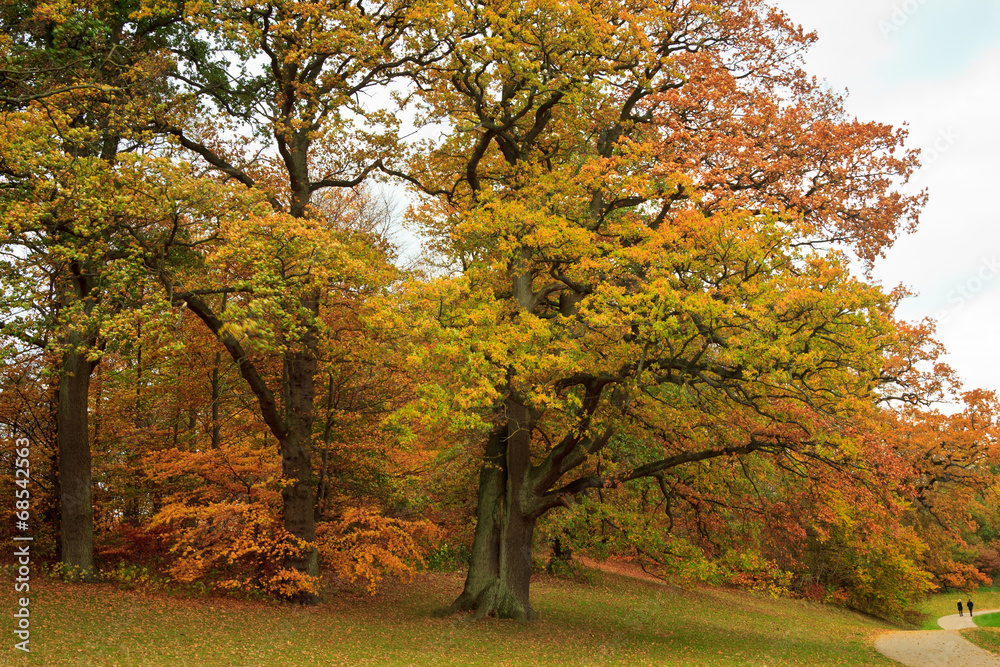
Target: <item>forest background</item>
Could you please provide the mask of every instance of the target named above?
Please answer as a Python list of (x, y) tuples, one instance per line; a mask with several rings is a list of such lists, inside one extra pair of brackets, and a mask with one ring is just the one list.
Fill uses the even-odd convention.
[[(973, 588), (997, 576), (996, 396), (984, 390), (963, 390), (933, 337), (933, 322), (903, 322), (894, 314), (904, 291), (884, 292), (866, 273), (893, 241), (916, 226), (927, 195), (904, 188), (920, 162), (902, 130), (848, 117), (840, 96), (801, 70), (802, 55), (815, 38), (764, 2), (333, 2), (16, 2), (3, 5), (0, 159), (3, 495), (24, 500), (34, 519), (34, 553), (58, 564), (64, 576), (273, 595), (311, 604), (343, 587), (459, 560), (469, 564), (466, 586), (451, 610), (530, 620), (531, 572), (570, 570), (573, 555), (635, 559), (662, 577), (797, 595), (893, 617), (935, 587)], [(413, 199), (405, 220), (424, 240), (419, 262), (400, 262), (389, 234), (393, 208), (378, 197), (380, 182), (406, 185)]]

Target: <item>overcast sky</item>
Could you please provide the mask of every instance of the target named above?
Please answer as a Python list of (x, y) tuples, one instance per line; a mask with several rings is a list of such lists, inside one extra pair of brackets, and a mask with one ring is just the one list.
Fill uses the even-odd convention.
[(909, 321), (932, 317), (938, 321), (938, 337), (950, 351), (947, 360), (963, 378), (967, 389), (979, 387), (1000, 391), (1000, 223), (1000, 210), (990, 199), (1000, 188), (1000, 9), (996, 0), (771, 0), (808, 30), (815, 30), (820, 38), (806, 59), (809, 72), (828, 81), (835, 89), (848, 91), (847, 111), (860, 119), (909, 125), (911, 146), (921, 148), (924, 165), (913, 182), (917, 188), (928, 188), (930, 200), (916, 232), (899, 240), (876, 266), (874, 274), (888, 289), (901, 283), (920, 294), (904, 302), (899, 314)]

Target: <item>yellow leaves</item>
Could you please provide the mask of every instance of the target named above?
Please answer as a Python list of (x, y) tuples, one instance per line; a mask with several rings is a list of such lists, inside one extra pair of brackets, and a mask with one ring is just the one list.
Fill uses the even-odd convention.
[(243, 217), (229, 216), (221, 221), (220, 235), (228, 242), (217, 247), (208, 259), (209, 266), (237, 274), (263, 294), (282, 292), (294, 297), (297, 288), (307, 290), (312, 286), (353, 279), (357, 281), (363, 280), (369, 268), (353, 257), (351, 244), (344, 232), (333, 227), (320, 217), (296, 217), (279, 213), (267, 213)]
[(38, 3), (33, 9), (32, 18), (41, 23), (65, 24), (71, 17), (76, 4), (68, 0), (49, 0), (51, 1)]
[[(129, 19), (136, 21), (152, 18), (158, 16), (173, 16), (177, 11), (177, 4), (171, 0), (143, 0), (139, 3), (139, 7), (129, 15)], [(190, 14), (195, 15), (203, 12), (210, 3), (196, 0), (188, 0), (184, 6)]]
[(724, 576), (727, 585), (779, 597), (792, 596), (791, 588), (794, 583), (795, 573), (783, 570), (775, 561), (764, 556), (754, 550), (729, 550), (718, 564)]

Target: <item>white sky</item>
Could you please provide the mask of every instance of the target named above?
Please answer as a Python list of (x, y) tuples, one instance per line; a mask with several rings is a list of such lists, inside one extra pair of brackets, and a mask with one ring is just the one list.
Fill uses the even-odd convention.
[(901, 283), (919, 295), (904, 301), (899, 314), (909, 321), (932, 317), (938, 321), (938, 337), (950, 351), (946, 359), (965, 381), (965, 389), (980, 387), (1000, 391), (1000, 346), (996, 342), (1000, 319), (1000, 211), (990, 201), (990, 194), (1000, 192), (1000, 112), (1000, 2), (989, 0), (771, 0), (797, 22), (818, 33), (819, 40), (807, 57), (807, 70), (839, 90), (848, 89), (847, 111), (860, 119), (910, 126), (910, 146), (921, 148), (924, 166), (913, 181), (917, 189), (928, 188), (930, 199), (916, 232), (900, 239), (875, 268), (874, 275), (889, 289)]

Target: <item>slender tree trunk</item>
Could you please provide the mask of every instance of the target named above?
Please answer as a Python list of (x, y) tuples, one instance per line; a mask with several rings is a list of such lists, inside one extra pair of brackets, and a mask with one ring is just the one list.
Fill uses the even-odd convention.
[(212, 400), (211, 417), (211, 448), (215, 450), (219, 449), (221, 435), (220, 412), (221, 388), (220, 376), (221, 356), (221, 352), (216, 352), (213, 369), (211, 377), (211, 396)]
[[(58, 423), (59, 419), (60, 385), (56, 385), (51, 397), (51, 413), (52, 423), (56, 425), (53, 441), (50, 442), (51, 448), (51, 456), (49, 462), (49, 473), (51, 481), (51, 491), (49, 495), (49, 503), (44, 515), (51, 517), (50, 524), (55, 534), (62, 535), (61, 502), (61, 490), (59, 472), (59, 432)], [(58, 562), (62, 563), (62, 537), (56, 542), (56, 558)], [(55, 377), (60, 377), (61, 361), (52, 368), (56, 371)]]
[(334, 383), (333, 374), (329, 372), (328, 377), (326, 412), (323, 433), (322, 448), (319, 472), (319, 478), (316, 484), (314, 513), (314, 517), (317, 522), (322, 518), (324, 511), (324, 502), (327, 496), (329, 487), (329, 465), (330, 451), (334, 421), (332, 416), (333, 410)]
[(453, 611), (472, 610), (477, 618), (491, 616), (527, 621), (536, 617), (529, 598), (533, 533), (537, 519), (527, 510), (531, 505), (532, 491), (528, 483), (530, 470), (530, 442), (535, 418), (528, 408), (513, 400), (506, 401), (508, 421), (506, 428), (491, 436), (480, 478), (479, 504), (477, 510), (477, 525), (465, 590), (452, 606)]
[(566, 545), (563, 541), (561, 536), (556, 536), (552, 543), (552, 553), (546, 570), (551, 574), (555, 573), (560, 568), (564, 568), (570, 566), (572, 562), (572, 548)]
[(73, 574), (89, 580), (94, 574), (91, 452), (89, 438), (88, 411), (89, 386), (95, 364), (74, 349), (64, 354), (58, 397), (58, 431), (61, 540), (61, 562), (67, 570), (74, 570)]
[[(215, 450), (219, 449), (221, 444), (221, 427), (220, 416), (221, 384), (220, 374), (222, 359), (221, 352), (217, 351), (215, 355), (211, 378), (212, 405), (211, 414), (211, 448)], [(228, 299), (228, 293), (224, 293), (221, 300), (220, 315), (224, 314)]]

